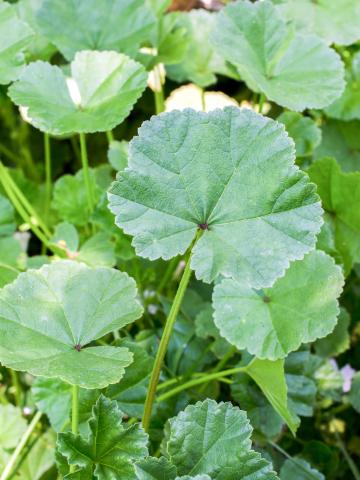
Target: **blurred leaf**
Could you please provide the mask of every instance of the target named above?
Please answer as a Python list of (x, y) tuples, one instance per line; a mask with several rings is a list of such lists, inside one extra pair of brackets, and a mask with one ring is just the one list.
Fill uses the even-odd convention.
[(314, 148), (320, 144), (321, 140), (321, 130), (311, 118), (303, 116), (302, 114), (295, 112), (283, 112), (276, 120), (283, 123), (290, 137), (294, 139), (296, 150), (296, 157), (304, 157), (312, 155)]

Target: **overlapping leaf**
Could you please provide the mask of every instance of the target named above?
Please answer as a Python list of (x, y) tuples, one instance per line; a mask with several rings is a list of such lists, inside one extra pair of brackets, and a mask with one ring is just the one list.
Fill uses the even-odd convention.
[(9, 235), (13, 234), (16, 228), (15, 220), (14, 215), (14, 209), (12, 205), (6, 197), (0, 195), (0, 237)]
[(22, 274), (11, 284), (5, 287), (0, 293), (0, 359), (3, 364), (17, 370), (27, 371), (37, 376), (53, 377), (87, 388), (102, 388), (119, 380), (124, 373), (124, 368), (132, 362), (132, 356), (127, 349), (108, 346), (87, 346), (94, 340), (133, 321), (141, 315), (141, 307), (135, 299), (136, 293), (135, 282), (124, 273), (115, 270), (104, 268), (91, 269), (80, 263), (68, 261), (64, 261), (46, 265), (38, 270), (31, 270)]
[(133, 463), (147, 455), (147, 435), (137, 423), (127, 427), (122, 422), (123, 414), (114, 402), (101, 395), (93, 409), (92, 416), (89, 421), (90, 433), (88, 438), (70, 433), (61, 433), (58, 437), (58, 452), (67, 459), (69, 464), (75, 466), (75, 473), (67, 475), (66, 479), (84, 478), (102, 480), (120, 478), (126, 480), (136, 479)]
[(77, 52), (83, 50), (114, 50), (132, 55), (136, 54), (140, 44), (149, 39), (151, 31), (154, 26), (156, 19), (143, 0), (80, 0), (72, 1), (52, 0), (44, 0), (42, 5), (37, 15), (37, 20), (41, 31), (61, 52), (68, 60), (72, 60)]
[(147, 75), (143, 67), (123, 54), (111, 51), (83, 51), (76, 54), (71, 64), (71, 80), (68, 79), (60, 68), (45, 62), (39, 61), (32, 63), (25, 68), (18, 81), (9, 88), (9, 94), (14, 103), (28, 108), (28, 114), (34, 126), (45, 132), (57, 135), (82, 132), (87, 133), (110, 130), (120, 123), (127, 117), (136, 101), (146, 87)]
[(336, 248), (341, 254), (346, 272), (349, 272), (354, 262), (360, 261), (360, 211), (358, 207), (360, 199), (360, 172), (346, 173), (342, 172), (337, 162), (331, 158), (325, 158), (315, 162), (308, 170), (309, 176), (317, 185), (319, 194), (322, 200), (322, 204), (327, 214), (326, 221), (330, 224)]
[(247, 0), (238, 0), (220, 11), (212, 38), (217, 51), (230, 62), (235, 65), (239, 73), (251, 89), (262, 92), (271, 100), (292, 110), (299, 111), (309, 108), (322, 108), (327, 106), (340, 96), (344, 88), (344, 75), (342, 63), (339, 56), (318, 37), (314, 35), (300, 35), (282, 19), (275, 6), (268, 0), (252, 3)]
[(339, 310), (337, 300), (342, 290), (343, 278), (340, 267), (336, 266), (331, 257), (318, 250), (307, 255), (303, 260), (292, 263), (283, 277), (278, 279), (271, 288), (260, 290), (254, 290), (231, 279), (225, 279), (215, 287), (213, 296), (214, 308), (214, 320), (222, 335), (231, 343), (240, 349), (245, 349), (260, 358), (273, 360), (285, 357), (290, 352), (297, 349), (301, 344), (313, 341), (330, 333), (335, 327)]
[[(330, 117), (346, 121), (357, 119), (358, 121), (360, 118), (360, 52), (357, 52), (352, 59), (351, 65), (346, 73), (346, 86), (344, 91), (340, 98), (339, 98), (333, 103), (325, 109), (326, 114)], [(359, 22), (360, 20), (360, 12), (359, 13)], [(360, 27), (359, 29), (359, 36), (360, 34)], [(358, 9), (360, 10), (360, 4)]]
[(24, 51), (31, 41), (33, 37), (33, 32), (31, 28), (17, 16), (16, 7), (2, 0), (0, 3), (0, 84), (7, 84), (16, 79), (22, 71), (25, 65), (25, 60)]
[(176, 467), (178, 475), (209, 475), (211, 479), (216, 480), (244, 479), (253, 477), (259, 479), (276, 480), (277, 476), (272, 470), (272, 466), (258, 453), (251, 449), (251, 442), (250, 437), (252, 429), (244, 412), (228, 403), (217, 403), (213, 400), (207, 400), (189, 406), (176, 417), (170, 420), (165, 432), (165, 444), (166, 456)]
[(190, 109), (166, 113), (145, 122), (130, 144), (129, 168), (121, 172), (109, 191), (110, 209), (115, 214), (117, 225), (134, 237), (133, 244), (138, 255), (151, 259), (161, 258), (168, 259), (186, 251), (200, 227), (204, 233), (194, 248), (191, 265), (199, 279), (210, 282), (220, 274), (233, 277), (257, 288), (271, 285), (277, 277), (281, 276), (291, 260), (300, 258), (314, 247), (315, 237), (320, 228), (322, 211), (314, 187), (305, 175), (294, 166), (294, 147), (281, 125), (248, 110), (229, 107), (208, 113), (196, 112)]
[(283, 112), (276, 120), (284, 124), (289, 136), (295, 141), (296, 155), (298, 157), (307, 157), (313, 154), (313, 150), (321, 143), (321, 130), (311, 118), (302, 115), (296, 112)]
[(273, 0), (273, 3), (277, 4), (280, 11), (286, 18), (295, 22), (296, 28), (319, 35), (329, 44), (334, 43), (340, 45), (349, 45), (356, 42), (360, 39), (360, 3), (356, 0), (338, 0), (334, 1), (322, 0), (285, 0)]
[(186, 53), (182, 61), (174, 65), (167, 66), (167, 73), (170, 78), (178, 82), (190, 81), (202, 87), (208, 86), (216, 82), (216, 74), (222, 74), (237, 77), (236, 71), (226, 64), (225, 60), (215, 51), (213, 46), (208, 40), (210, 34), (214, 27), (216, 15), (205, 10), (192, 10), (191, 12), (182, 14), (180, 24), (187, 30), (189, 37), (189, 41)]

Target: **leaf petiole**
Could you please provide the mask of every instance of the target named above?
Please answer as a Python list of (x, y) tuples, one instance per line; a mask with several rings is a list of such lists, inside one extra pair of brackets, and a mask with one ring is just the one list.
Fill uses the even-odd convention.
[(156, 356), (153, 367), (144, 407), (144, 412), (142, 422), (144, 430), (147, 432), (149, 428), (152, 409), (163, 362), (165, 356), (172, 331), (185, 293), (187, 287), (191, 277), (192, 271), (190, 266), (192, 249), (204, 231), (199, 229), (190, 250), (190, 254), (187, 262), (178, 288), (171, 308), (165, 324), (164, 330)]
[(80, 143), (81, 159), (85, 185), (86, 188), (88, 207), (90, 215), (93, 211), (95, 203), (93, 190), (91, 181), (90, 180), (90, 176), (88, 158), (85, 134), (83, 133), (79, 133)]

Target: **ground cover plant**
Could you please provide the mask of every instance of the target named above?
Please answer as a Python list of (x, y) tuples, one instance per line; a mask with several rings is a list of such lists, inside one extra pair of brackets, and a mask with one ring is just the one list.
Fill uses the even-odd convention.
[(255, 0), (215, 1), (127, 0), (0, 0), (0, 480), (177, 480), (257, 480), (360, 479), (360, 325), (359, 321), (360, 255), (360, 5), (358, 0)]

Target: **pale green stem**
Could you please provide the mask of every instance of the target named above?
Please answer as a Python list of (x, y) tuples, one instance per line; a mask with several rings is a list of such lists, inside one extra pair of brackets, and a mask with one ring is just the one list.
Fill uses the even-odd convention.
[(266, 98), (264, 94), (262, 93), (261, 92), (259, 99), (258, 113), (262, 114), (263, 108)]
[[(144, 412), (142, 422), (144, 430), (148, 431), (150, 423), (152, 410), (158, 383), (160, 376), (161, 370), (167, 349), (170, 338), (182, 301), (192, 273), (190, 265), (191, 261), (191, 251), (187, 262), (169, 314), (166, 321), (162, 337), (159, 346), (152, 370), (151, 376), (144, 407)], [(195, 243), (201, 235), (202, 231), (199, 230), (193, 243)]]
[(157, 290), (157, 294), (160, 296), (162, 292), (165, 287), (169, 282), (176, 266), (178, 265), (179, 259), (178, 257), (174, 257), (169, 263), (165, 272), (160, 282)]
[(106, 131), (106, 134), (109, 145), (113, 140), (114, 142), (114, 136), (112, 131), (110, 130), (108, 131)]
[(164, 93), (162, 81), (161, 76), (161, 72), (160, 67), (161, 66), (157, 65), (154, 68), (154, 74), (157, 78), (157, 82), (156, 83), (160, 86), (160, 90), (154, 90), (156, 114), (159, 114), (165, 111)]
[(213, 380), (220, 379), (224, 377), (236, 374), (242, 372), (246, 372), (246, 367), (240, 367), (213, 373), (208, 374), (203, 376), (189, 381), (165, 393), (157, 398), (157, 402), (163, 401), (183, 391), (193, 387)]
[(45, 217), (47, 221), (48, 219), (50, 208), (51, 199), (52, 191), (52, 181), (51, 158), (51, 151), (50, 138), (48, 133), (44, 133), (44, 146), (45, 168), (45, 180), (46, 194)]
[[(225, 367), (225, 366), (229, 359), (231, 359), (234, 354), (235, 354), (237, 350), (236, 347), (230, 347), (228, 351), (224, 356), (214, 368), (211, 373), (215, 373), (221, 371), (222, 368)], [(206, 388), (206, 384), (204, 384), (200, 389), (199, 391), (201, 392)]]
[(93, 210), (95, 202), (94, 199), (94, 194), (90, 177), (87, 149), (86, 146), (86, 138), (84, 132), (79, 134), (80, 139), (80, 143), (81, 157), (84, 180), (86, 189), (88, 206), (89, 212), (91, 214)]
[[(73, 385), (72, 388), (72, 415), (71, 419), (72, 433), (75, 435), (79, 434), (78, 433), (79, 421), (79, 388), (77, 385)], [(70, 468), (70, 473), (74, 473), (76, 469), (76, 465), (71, 465)]]
[(20, 407), (21, 403), (21, 387), (18, 376), (17, 372), (15, 370), (9, 369), (12, 381), (13, 387), (15, 391), (14, 395), (15, 399), (16, 406)]
[(205, 111), (206, 111), (206, 106), (205, 93), (206, 93), (204, 89), (202, 87), (201, 89), (201, 98), (202, 110)]
[(6, 480), (9, 476), (16, 463), (18, 458), (32, 433), (40, 419), (42, 415), (42, 412), (37, 412), (30, 423), (27, 429), (22, 436), (16, 448), (10, 458), (0, 478), (0, 480)]

